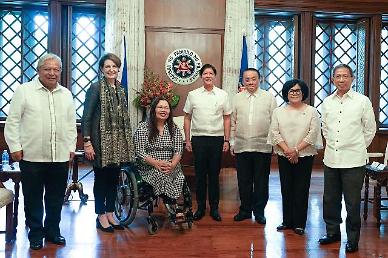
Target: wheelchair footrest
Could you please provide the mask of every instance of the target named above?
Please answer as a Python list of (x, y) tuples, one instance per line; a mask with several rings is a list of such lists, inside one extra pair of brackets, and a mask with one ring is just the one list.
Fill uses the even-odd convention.
[(176, 223), (182, 223), (186, 221), (186, 219), (184, 213), (180, 212), (181, 213), (177, 213), (176, 216)]

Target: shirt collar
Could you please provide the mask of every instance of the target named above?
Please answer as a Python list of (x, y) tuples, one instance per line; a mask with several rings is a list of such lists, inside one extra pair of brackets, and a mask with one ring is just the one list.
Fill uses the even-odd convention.
[(353, 99), (355, 94), (355, 93), (351, 87), (348, 92), (345, 93), (342, 97), (342, 98), (339, 96), (337, 94), (338, 91), (336, 91), (333, 93), (333, 97), (335, 97), (339, 99), (341, 99), (349, 97), (351, 99)]
[(253, 97), (259, 97), (257, 96), (261, 93), (259, 93), (260, 89), (259, 86), (256, 91), (252, 94), (247, 91), (246, 89), (244, 92), (244, 93), (248, 99), (249, 98), (252, 96)]
[[(43, 85), (39, 79), (40, 78), (37, 78), (35, 79), (36, 83), (36, 88), (39, 89), (43, 89), (48, 91), (49, 90), (45, 87)], [(56, 86), (56, 87), (52, 92), (58, 91), (62, 89), (62, 88), (59, 84), (58, 82)]]
[(208, 91), (203, 85), (201, 88), (201, 93), (204, 93), (215, 94), (215, 90), (216, 86), (213, 85), (213, 87), (211, 91)]

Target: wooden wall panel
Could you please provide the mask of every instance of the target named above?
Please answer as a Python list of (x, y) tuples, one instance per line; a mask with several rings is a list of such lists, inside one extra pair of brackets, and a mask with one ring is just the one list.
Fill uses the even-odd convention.
[[(222, 39), (221, 35), (213, 34), (180, 33), (166, 32), (151, 32), (146, 32), (146, 66), (166, 80), (171, 81), (168, 77), (165, 71), (165, 62), (169, 54), (176, 49), (181, 48), (188, 48), (196, 52), (200, 57), (203, 64), (210, 63), (214, 65), (218, 71), (217, 78), (217, 86), (220, 85), (220, 80), (222, 61), (222, 56), (221, 49)], [(202, 86), (202, 82), (200, 78), (195, 83), (188, 85), (176, 85), (176, 92), (181, 98), (178, 106), (174, 111), (174, 115), (177, 116), (183, 115), (183, 111), (182, 111), (188, 92), (201, 86)]]
[(225, 9), (225, 0), (169, 0), (145, 0), (145, 25), (153, 27), (163, 27), (168, 28), (168, 27), (191, 28), (203, 28), (224, 29)]
[[(163, 78), (170, 81), (165, 71), (165, 61), (170, 53), (179, 48), (188, 48), (196, 52), (200, 57), (203, 64), (210, 63), (214, 65), (218, 71), (217, 78), (217, 86), (221, 86), (222, 70), (222, 58), (225, 11), (225, 0), (198, 0), (194, 1), (188, 0), (145, 0), (146, 49), (146, 65)], [(191, 85), (176, 85), (176, 93), (182, 98), (174, 111), (174, 116), (179, 116), (183, 115), (183, 108), (188, 92), (202, 85), (200, 78)]]

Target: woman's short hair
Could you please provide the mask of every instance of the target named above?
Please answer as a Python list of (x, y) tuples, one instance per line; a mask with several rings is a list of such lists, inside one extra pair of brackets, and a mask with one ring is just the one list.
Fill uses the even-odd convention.
[(216, 69), (213, 65), (209, 64), (204, 64), (201, 68), (199, 72), (200, 76), (202, 76), (203, 72), (207, 69), (209, 68), (213, 70), (215, 76), (217, 73)]
[(292, 87), (293, 87), (297, 84), (300, 86), (302, 94), (302, 101), (303, 101), (308, 98), (309, 94), (309, 89), (307, 85), (303, 80), (297, 79), (293, 79), (284, 83), (282, 90), (282, 96), (285, 102), (289, 102), (288, 95), (288, 93)]
[(99, 68), (101, 71), (103, 67), (106, 60), (111, 60), (116, 66), (120, 68), (121, 66), (121, 62), (120, 58), (116, 55), (112, 53), (107, 53), (102, 56), (99, 61)]

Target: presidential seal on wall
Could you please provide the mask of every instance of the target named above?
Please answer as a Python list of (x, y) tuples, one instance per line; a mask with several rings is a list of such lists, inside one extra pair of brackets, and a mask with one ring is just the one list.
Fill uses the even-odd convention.
[(200, 68), (202, 67), (202, 63), (200, 58), (198, 54), (192, 50), (185, 48), (180, 48), (182, 49), (177, 49), (172, 52), (167, 58), (165, 64), (165, 71), (168, 76), (174, 83), (182, 85), (186, 85), (190, 84), (194, 82), (198, 79), (199, 73)]

